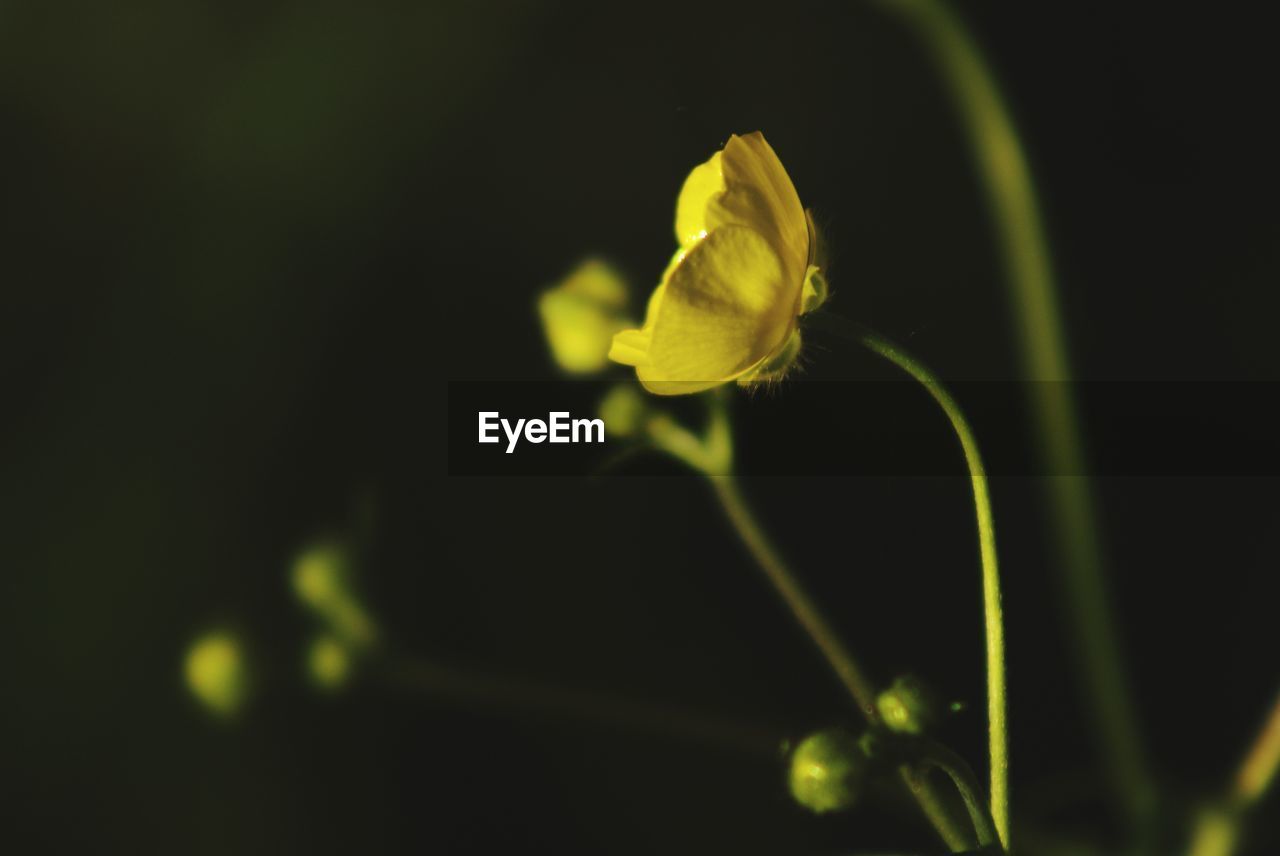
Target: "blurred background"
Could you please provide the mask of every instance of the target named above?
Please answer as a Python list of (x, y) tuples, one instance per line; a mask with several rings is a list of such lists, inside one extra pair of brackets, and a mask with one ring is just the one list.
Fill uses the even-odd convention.
[[(425, 681), (397, 680), (377, 657), (358, 663), (340, 691), (317, 692), (305, 671), (316, 622), (289, 582), (299, 552), (326, 537), (358, 544), (351, 575), (388, 663), (431, 663), (708, 712), (776, 741), (856, 719), (832, 677), (760, 579), (702, 483), (662, 458), (637, 458), (612, 479), (450, 477), (444, 425), (450, 382), (556, 379), (533, 307), (538, 294), (594, 253), (632, 279), (636, 312), (671, 254), (674, 198), (686, 174), (734, 133), (764, 130), (830, 242), (833, 309), (903, 341), (951, 380), (1018, 378), (1008, 291), (967, 142), (937, 69), (912, 31), (878, 5), (177, 3), (0, 3), (0, 87), (3, 440), (0, 625), (6, 635), (2, 812), (20, 852), (290, 853), (294, 852), (841, 853), (935, 848), (913, 809), (880, 796), (844, 815), (816, 818), (789, 802), (779, 758), (652, 728), (448, 698)], [(1088, 380), (1267, 384), (1280, 378), (1275, 319), (1280, 255), (1271, 31), (1241, 10), (958, 4), (1004, 88), (1039, 184), (1076, 372)], [(1167, 796), (1164, 852), (1182, 849), (1184, 808), (1223, 789), (1277, 688), (1273, 581), (1280, 512), (1274, 471), (1097, 479), (1108, 575), (1146, 752)], [(981, 603), (967, 482), (951, 476), (825, 477), (752, 479), (745, 489), (775, 538), (879, 682), (911, 670), (968, 708), (946, 720), (943, 738), (984, 772)], [(1112, 853), (1115, 826), (1072, 660), (1037, 477), (1001, 477), (992, 486), (1006, 584), (1015, 823)], [(183, 680), (191, 644), (210, 629), (232, 634), (250, 677), (232, 717), (213, 715)], [(838, 421), (864, 418), (856, 400), (787, 413), (785, 385), (762, 406), (814, 429), (813, 444), (839, 447)], [(860, 372), (873, 358), (835, 342), (805, 357), (812, 380)], [(1280, 830), (1262, 808), (1245, 852), (1276, 853)], [(750, 454), (752, 400), (734, 403), (743, 456)], [(1176, 423), (1153, 415), (1151, 432), (1176, 432)]]

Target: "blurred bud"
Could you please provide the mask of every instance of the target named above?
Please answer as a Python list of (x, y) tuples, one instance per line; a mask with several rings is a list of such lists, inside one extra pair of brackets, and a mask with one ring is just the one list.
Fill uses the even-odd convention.
[(197, 700), (215, 715), (226, 717), (234, 716), (242, 707), (248, 695), (247, 672), (241, 642), (229, 631), (219, 630), (205, 634), (193, 642), (187, 653), (184, 664), (184, 676), (188, 689)]
[(292, 582), (295, 593), (301, 601), (327, 623), (332, 631), (351, 647), (368, 648), (376, 642), (377, 628), (351, 590), (351, 559), (348, 550), (338, 542), (321, 542), (303, 550), (295, 560), (292, 571)]
[(877, 708), (886, 728), (900, 734), (921, 735), (932, 729), (938, 718), (938, 705), (933, 693), (916, 677), (908, 675), (897, 678), (889, 688), (879, 694), (876, 701)]
[(607, 264), (597, 259), (588, 259), (582, 263), (559, 284), (543, 293), (538, 302), (538, 309), (553, 357), (558, 366), (566, 372), (584, 374), (602, 371), (608, 364), (607, 356), (615, 333), (632, 325), (626, 314), (628, 291), (625, 281)]
[(788, 779), (792, 796), (799, 804), (816, 813), (822, 813), (846, 809), (855, 803), (862, 789), (869, 765), (866, 757), (857, 739), (841, 729), (832, 728), (817, 732), (807, 737), (798, 744), (791, 756)]
[(327, 691), (336, 691), (346, 684), (350, 677), (352, 669), (352, 658), (346, 647), (337, 638), (324, 633), (313, 640), (307, 652), (306, 667), (308, 676), (314, 686)]
[(633, 383), (622, 383), (613, 387), (601, 401), (598, 412), (600, 417), (605, 423), (606, 431), (616, 437), (624, 438), (633, 436), (640, 430), (641, 422), (648, 410), (647, 402)]
[(339, 544), (332, 542), (324, 542), (312, 546), (300, 553), (294, 564), (292, 579), (295, 592), (304, 603), (313, 608), (320, 609), (338, 599), (345, 597), (348, 577), (348, 559), (346, 550)]

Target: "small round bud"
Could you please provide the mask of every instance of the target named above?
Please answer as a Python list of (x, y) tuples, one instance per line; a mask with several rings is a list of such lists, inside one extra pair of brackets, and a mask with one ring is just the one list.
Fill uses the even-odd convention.
[(321, 542), (306, 549), (295, 560), (292, 572), (292, 582), (296, 596), (311, 608), (322, 609), (330, 604), (347, 596), (348, 556), (342, 546), (333, 542)]
[(189, 691), (209, 712), (222, 717), (231, 717), (240, 711), (248, 695), (247, 671), (241, 643), (233, 633), (224, 629), (207, 633), (193, 642), (186, 655), (184, 663), (184, 677)]
[(793, 797), (799, 804), (816, 813), (822, 813), (846, 809), (854, 804), (861, 792), (869, 765), (857, 738), (837, 727), (816, 732), (807, 737), (798, 744), (791, 756), (788, 774), (789, 789)]
[(647, 405), (643, 397), (634, 384), (622, 383), (613, 387), (601, 401), (598, 410), (599, 417), (604, 421), (606, 433), (621, 438), (633, 436), (640, 430), (641, 422), (647, 410)]
[(628, 288), (623, 278), (607, 264), (597, 259), (588, 259), (582, 263), (560, 283), (542, 294), (538, 302), (538, 309), (553, 359), (562, 370), (571, 374), (588, 374), (601, 371), (609, 365), (607, 358), (614, 334), (630, 325), (625, 312), (628, 299)]
[(324, 541), (313, 545), (302, 551), (293, 564), (291, 576), (294, 591), (299, 600), (324, 621), (332, 631), (350, 647), (357, 649), (368, 649), (376, 644), (378, 633), (377, 627), (353, 592), (351, 582), (353, 560), (349, 550), (339, 542)]
[(933, 694), (919, 679), (909, 675), (897, 678), (890, 688), (880, 693), (876, 701), (877, 709), (887, 729), (900, 734), (920, 735), (930, 730), (936, 722), (938, 707)]
[(352, 658), (345, 646), (335, 637), (328, 635), (322, 635), (315, 638), (311, 644), (307, 653), (306, 670), (311, 681), (317, 688), (327, 691), (339, 690), (348, 680), (352, 669)]

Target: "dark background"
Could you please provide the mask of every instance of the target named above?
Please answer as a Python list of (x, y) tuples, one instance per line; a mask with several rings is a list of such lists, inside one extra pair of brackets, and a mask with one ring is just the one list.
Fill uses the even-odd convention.
[[(951, 380), (1017, 378), (1004, 281), (964, 136), (934, 67), (910, 32), (880, 9), (860, 4), (674, 7), (639, 4), (150, 4), (0, 4), (2, 365), (5, 387), (0, 525), (5, 643), (3, 794), (6, 836), (57, 852), (828, 853), (931, 846), (915, 814), (878, 800), (839, 818), (812, 818), (788, 802), (778, 762), (656, 734), (452, 704), (390, 684), (371, 666), (348, 692), (327, 700), (308, 690), (297, 666), (311, 624), (290, 596), (285, 571), (299, 546), (371, 507), (374, 530), (360, 582), (396, 657), (418, 657), (713, 711), (787, 736), (854, 718), (837, 685), (762, 583), (702, 484), (661, 459), (636, 459), (615, 479), (450, 477), (443, 433), (448, 381), (553, 379), (532, 301), (586, 254), (603, 254), (632, 278), (638, 306), (672, 251), (671, 213), (682, 178), (735, 132), (765, 131), (832, 246), (833, 308), (903, 341)], [(1078, 375), (1091, 380), (1280, 380), (1274, 323), (1280, 262), (1272, 30), (1241, 10), (990, 3), (960, 7), (1002, 81), (1039, 182)], [(1276, 689), (1273, 582), (1279, 515), (1274, 478), (1171, 475), (1098, 481), (1111, 584), (1148, 751), (1174, 807), (1222, 788)], [(910, 669), (969, 706), (942, 735), (981, 771), (985, 746), (978, 567), (965, 480), (918, 476), (753, 479), (745, 488), (777, 541), (880, 681)], [(1037, 478), (1009, 476), (993, 484), (1008, 611), (1014, 811), (1074, 837), (1108, 835), (1097, 757), (1072, 672)], [(180, 660), (191, 638), (212, 623), (231, 623), (249, 639), (258, 690), (239, 722), (214, 723), (183, 691)], [(771, 419), (813, 423), (812, 444), (839, 449), (858, 400), (787, 410), (785, 385), (768, 400)], [(835, 341), (807, 355), (809, 379), (861, 375), (875, 360)], [(777, 462), (787, 451), (751, 443), (753, 401), (734, 404), (742, 449)], [(1276, 825), (1257, 824), (1253, 852), (1274, 852)], [(1161, 416), (1148, 430), (1177, 435), (1178, 422)], [(1172, 809), (1167, 840), (1183, 841)]]

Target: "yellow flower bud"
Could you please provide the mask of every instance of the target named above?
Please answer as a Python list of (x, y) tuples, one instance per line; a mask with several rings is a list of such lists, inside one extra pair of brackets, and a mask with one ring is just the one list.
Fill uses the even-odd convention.
[(836, 728), (815, 732), (799, 743), (790, 758), (788, 781), (791, 794), (799, 804), (817, 814), (846, 809), (856, 802), (862, 790), (868, 768), (868, 760), (858, 740), (849, 733)]
[(321, 690), (332, 691), (337, 690), (347, 683), (352, 671), (352, 659), (348, 649), (336, 638), (327, 634), (316, 637), (309, 647), (306, 660), (306, 671), (312, 683)]
[(242, 646), (238, 638), (230, 631), (218, 630), (207, 633), (195, 640), (188, 650), (184, 663), (184, 677), (189, 691), (206, 709), (218, 716), (231, 717), (240, 711), (247, 697), (249, 685)]
[(616, 437), (623, 438), (634, 436), (639, 430), (649, 407), (633, 383), (623, 383), (614, 386), (601, 401), (598, 412), (605, 425), (606, 432)]
[(340, 542), (320, 542), (302, 551), (294, 562), (291, 579), (295, 593), (301, 601), (327, 623), (330, 629), (348, 645), (360, 649), (369, 648), (375, 643), (378, 635), (376, 626), (351, 589), (351, 558), (348, 550)]
[(631, 323), (626, 316), (628, 290), (625, 281), (609, 265), (597, 259), (588, 259), (582, 263), (559, 284), (543, 293), (538, 302), (538, 307), (552, 355), (558, 366), (567, 373), (582, 374), (599, 372), (608, 365), (607, 357), (613, 336)]

